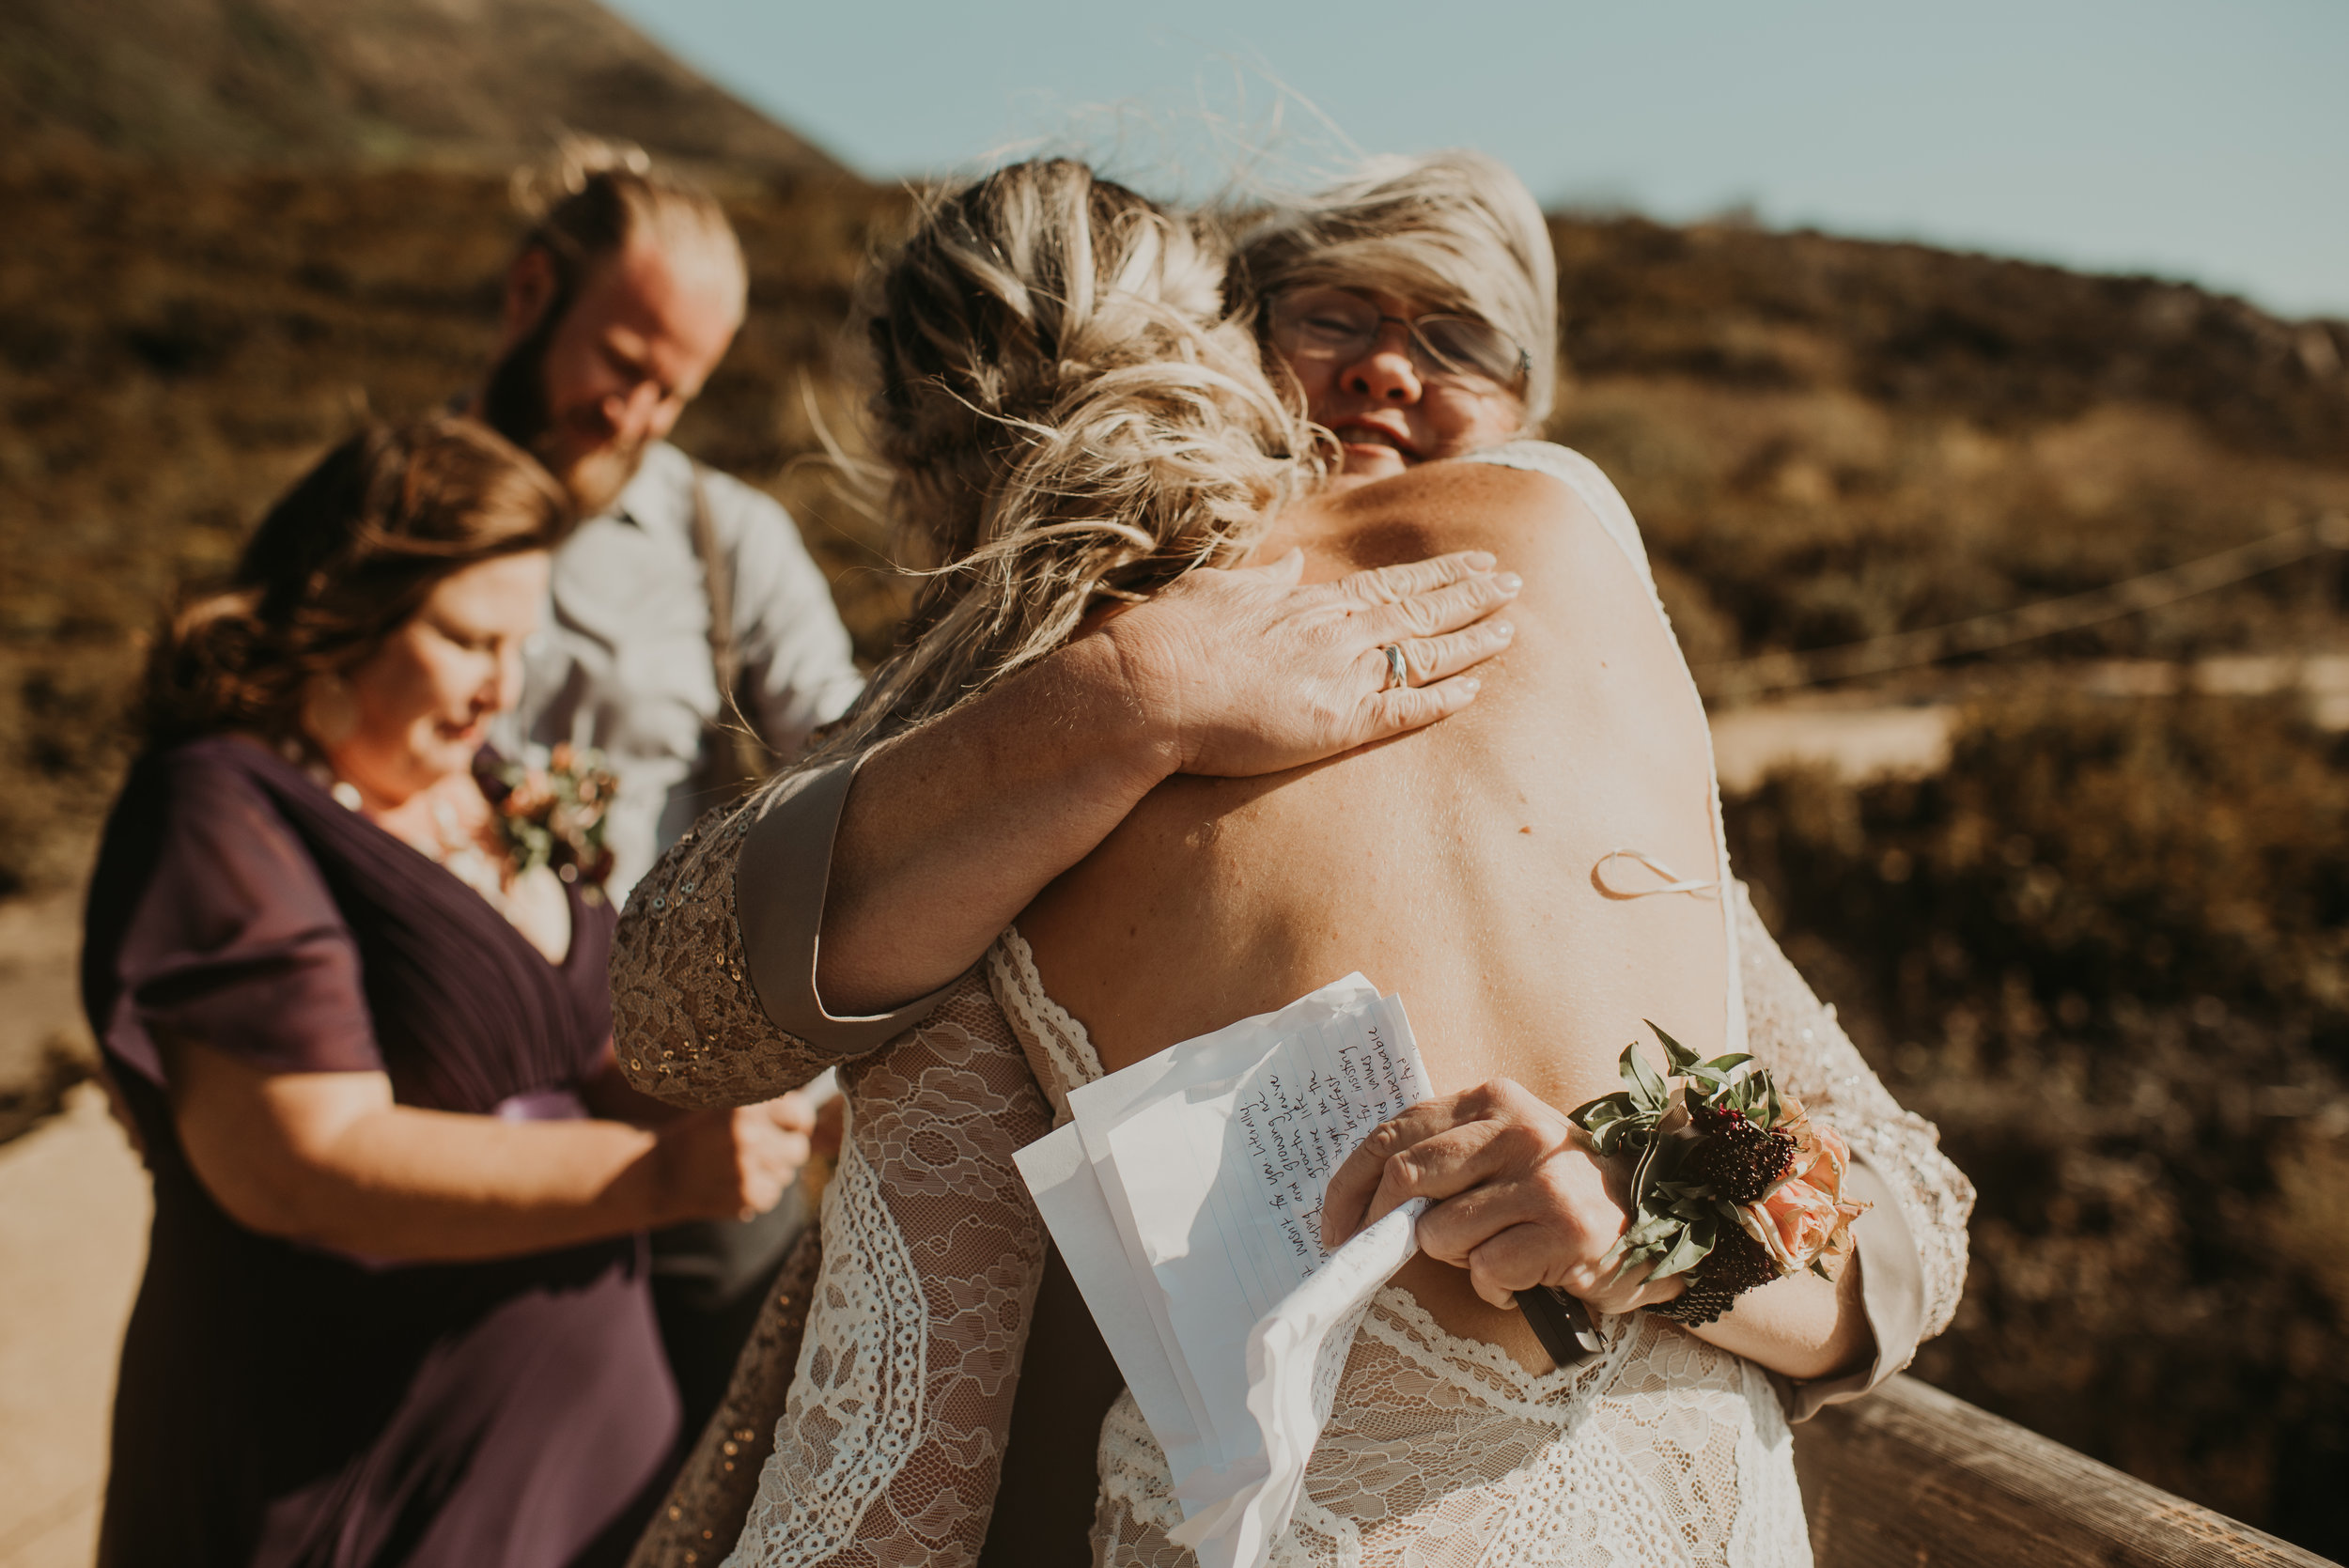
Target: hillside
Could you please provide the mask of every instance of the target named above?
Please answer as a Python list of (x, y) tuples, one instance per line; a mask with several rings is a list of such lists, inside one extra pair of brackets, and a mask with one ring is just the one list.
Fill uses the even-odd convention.
[(98, 150), (190, 166), (417, 161), (491, 164), (539, 152), (558, 127), (624, 137), (664, 154), (760, 173), (837, 172), (831, 157), (707, 82), (593, 0), (13, 0), (0, 10), (0, 127), (19, 151)]
[[(1597, 458), (1628, 495), (1663, 568), (1675, 622), (1703, 679), (1708, 662), (1776, 649), (1820, 647), (1999, 611), (2190, 560), (2349, 506), (2349, 323), (2280, 321), (2233, 299), (2155, 279), (2097, 276), (1980, 256), (1734, 226), (1671, 227), (1627, 220), (1557, 223), (1567, 357), (1578, 378), (1552, 432)], [(2177, 658), (2248, 648), (2312, 650), (2338, 641), (2337, 605), (2325, 571), (2305, 570), (2018, 650), (2015, 658), (2130, 656)]]
[[(1551, 432), (1595, 456), (1623, 486), (1647, 531), (1677, 627), (1695, 664), (1953, 620), (2170, 565), (2349, 505), (2349, 326), (2282, 322), (2193, 288), (1899, 246), (1744, 229), (1559, 219), (1570, 381)], [(104, 790), (117, 734), (84, 721), (118, 702), (137, 635), (184, 576), (220, 567), (271, 493), (364, 409), (395, 415), (429, 409), (478, 372), (515, 225), (499, 175), (410, 167), (319, 173), (174, 168), (86, 154), (0, 169), (18, 243), (0, 255), (0, 546), (20, 567), (0, 594), (0, 734), (9, 744), (0, 816), (35, 832), (0, 831), (0, 889), (70, 876)], [(852, 435), (854, 394), (834, 378), (832, 352), (858, 260), (903, 198), (841, 177), (737, 188), (731, 201), (754, 266), (753, 314), (743, 339), (680, 433), (708, 458), (789, 491), (821, 534), (868, 650), (885, 646), (890, 596), (873, 571), (880, 541), (826, 489), (802, 387)], [(2019, 659), (2346, 647), (2334, 572), (2315, 566), (2018, 651)]]

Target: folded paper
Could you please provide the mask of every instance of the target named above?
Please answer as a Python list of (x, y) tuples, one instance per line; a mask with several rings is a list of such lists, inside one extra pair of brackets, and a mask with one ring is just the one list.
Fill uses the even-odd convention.
[(1318, 1245), (1322, 1191), (1339, 1164), (1378, 1125), (1428, 1096), (1429, 1085), (1402, 1005), (1356, 973), (1286, 1006), (1179, 1045), (1070, 1094), (1071, 1123), (1019, 1154), (1019, 1166), (1144, 1417), (1167, 1455), (1185, 1522), (1178, 1534), (1208, 1568), (1255, 1568), (1286, 1527), (1355, 1329), (1377, 1289), (1410, 1256), (1417, 1205), (1387, 1218), (1331, 1256)]

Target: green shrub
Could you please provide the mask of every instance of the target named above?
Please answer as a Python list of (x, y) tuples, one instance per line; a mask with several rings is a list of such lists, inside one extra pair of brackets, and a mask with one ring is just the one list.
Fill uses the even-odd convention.
[(2348, 1103), (2349, 1007), (2342, 978), (2349, 909), (2349, 792), (2341, 740), (2312, 731), (2289, 707), (2242, 700), (2101, 701), (2046, 691), (1970, 710), (1941, 778), (1852, 787), (1817, 773), (1782, 773), (1731, 808), (1732, 849), (1786, 944), (1904, 1100), (1941, 1124), (1947, 1148), (1981, 1187), (1968, 1296), (1955, 1327), (1917, 1363), (1929, 1380), (2161, 1484), (2337, 1557), (2349, 1550), (2349, 1309)]

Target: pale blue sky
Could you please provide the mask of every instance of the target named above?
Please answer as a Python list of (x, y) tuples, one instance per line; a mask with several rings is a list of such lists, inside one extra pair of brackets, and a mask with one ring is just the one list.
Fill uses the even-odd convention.
[[(2155, 272), (2244, 294), (2280, 313), (2349, 316), (2349, 0), (1509, 0), (1442, 7), (1361, 0), (1343, 6), (1246, 0), (1145, 6), (1105, 0), (610, 0), (679, 55), (872, 176), (936, 173), (1047, 137), (1124, 162), (1162, 192), (1181, 170), (1196, 185), (1229, 172), (1212, 129), (1217, 116), (1261, 127), (1277, 81), (1366, 152), (1474, 145), (1508, 160), (1545, 202), (1616, 205), (1680, 220), (1747, 204), (1768, 225), (1930, 241), (2106, 270)], [(1280, 146), (1306, 167), (1333, 145), (1326, 134), (1290, 135)], [(1283, 112), (1292, 129), (1311, 119), (1292, 101)]]

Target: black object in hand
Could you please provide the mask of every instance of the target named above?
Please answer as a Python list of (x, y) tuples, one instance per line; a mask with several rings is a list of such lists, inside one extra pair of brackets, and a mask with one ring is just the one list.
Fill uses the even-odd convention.
[(1546, 1352), (1559, 1367), (1573, 1365), (1604, 1346), (1582, 1301), (1554, 1287), (1538, 1286), (1515, 1292), (1516, 1300)]

